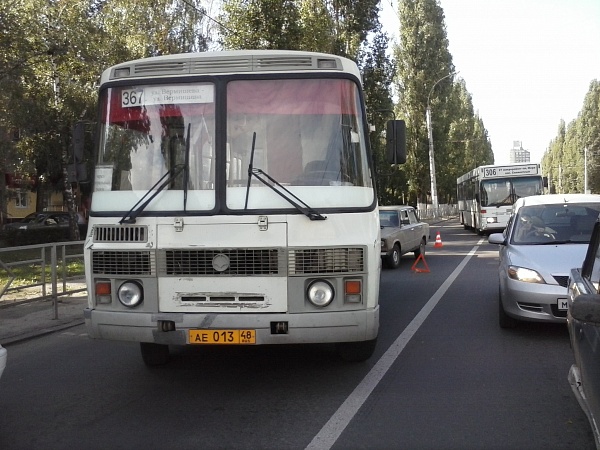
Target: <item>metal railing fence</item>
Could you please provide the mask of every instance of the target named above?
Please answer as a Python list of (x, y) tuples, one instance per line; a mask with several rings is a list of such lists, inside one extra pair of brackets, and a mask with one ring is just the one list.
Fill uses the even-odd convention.
[[(55, 318), (58, 319), (58, 297), (86, 291), (85, 287), (70, 288), (69, 282), (84, 279), (83, 258), (83, 241), (69, 241), (14, 247), (0, 248), (0, 302), (2, 297), (11, 293), (28, 293), (28, 300), (52, 298)], [(80, 269), (76, 268), (69, 270), (69, 264), (74, 261), (81, 261)], [(32, 288), (40, 288), (41, 295), (31, 295)], [(18, 279), (18, 285), (12, 285)]]

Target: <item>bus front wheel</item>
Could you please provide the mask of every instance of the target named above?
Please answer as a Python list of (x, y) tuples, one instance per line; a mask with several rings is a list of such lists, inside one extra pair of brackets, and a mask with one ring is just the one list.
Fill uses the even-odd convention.
[(373, 355), (377, 342), (377, 338), (373, 339), (373, 340), (357, 342), (345, 342), (336, 344), (336, 350), (339, 356), (344, 360), (350, 362), (361, 362), (367, 360)]
[(168, 345), (159, 344), (142, 342), (140, 345), (141, 352), (144, 363), (148, 366), (155, 366), (162, 365), (166, 364), (169, 360), (169, 349)]

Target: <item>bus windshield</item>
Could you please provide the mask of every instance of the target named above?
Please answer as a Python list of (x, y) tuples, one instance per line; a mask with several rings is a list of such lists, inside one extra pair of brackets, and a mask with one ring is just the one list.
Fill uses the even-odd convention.
[[(190, 209), (214, 209), (220, 185), (225, 187), (226, 205), (228, 209), (262, 208), (289, 208), (291, 204), (256, 180), (247, 178), (251, 166), (261, 170), (314, 207), (369, 206), (374, 202), (374, 190), (368, 163), (363, 117), (358, 87), (352, 80), (332, 78), (300, 78), (296, 79), (250, 79), (232, 80), (225, 84), (226, 95), (217, 95), (217, 85), (207, 82), (120, 86), (103, 90), (101, 94), (102, 121), (94, 190), (99, 202), (106, 191), (123, 191), (136, 192), (135, 198), (149, 190), (166, 174), (175, 173), (159, 197), (146, 210), (174, 210), (172, 191), (185, 190)], [(309, 189), (329, 189), (329, 195), (314, 197)], [(222, 98), (224, 102), (219, 108), (218, 100)]]
[(517, 178), (507, 178), (484, 180), (480, 184), (481, 207), (498, 206), (511, 206), (519, 198), (534, 195), (538, 195), (542, 193), (543, 187), (540, 177), (521, 177)]

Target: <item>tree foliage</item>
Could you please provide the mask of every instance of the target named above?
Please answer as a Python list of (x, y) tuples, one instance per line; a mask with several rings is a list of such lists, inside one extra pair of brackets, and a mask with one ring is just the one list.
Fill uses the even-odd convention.
[[(0, 147), (1, 156), (7, 163), (2, 166), (5, 171), (35, 176), (38, 202), (37, 209), (52, 205), (45, 205), (45, 190), (64, 190), (66, 203), (73, 209), (67, 178), (66, 167), (70, 161), (71, 128), (77, 120), (92, 120), (96, 110), (96, 81), (104, 68), (121, 61), (155, 55), (205, 49), (208, 41), (199, 31), (205, 18), (199, 0), (188, 0), (184, 2), (165, 0), (7, 0), (0, 4), (0, 134), (12, 138)], [(6, 211), (5, 197), (2, 204), (2, 212)]]
[[(220, 0), (222, 15), (213, 20), (206, 8), (215, 6), (203, 0), (4, 0), (0, 5), (0, 171), (35, 177), (41, 203), (46, 189), (64, 190), (66, 200), (70, 199), (65, 167), (73, 160), (70, 153), (72, 126), (77, 120), (93, 120), (96, 109), (96, 81), (103, 69), (122, 61), (164, 54), (207, 50), (217, 43), (227, 49), (257, 48), (310, 50), (336, 54), (355, 60), (362, 71), (369, 123), (375, 128), (370, 137), (376, 168), (379, 201), (385, 204), (427, 202), (430, 197), (429, 150), (425, 113), (428, 105), (431, 109), (438, 193), (441, 203), (454, 202), (456, 177), (478, 165), (493, 163), (493, 153), (483, 118), (476, 113), (465, 81), (455, 76), (444, 21), (444, 14), (438, 0), (400, 0), (398, 6), (400, 21), (399, 42), (391, 57), (388, 50), (389, 40), (379, 21), (380, 0)], [(544, 172), (549, 176), (552, 192), (582, 192), (584, 184), (584, 151), (587, 147), (588, 188), (600, 194), (600, 84), (593, 80), (578, 118), (567, 125), (562, 121), (543, 159)], [(407, 120), (408, 160), (404, 166), (389, 167), (385, 159), (384, 122), (394, 117)], [(1, 195), (0, 212), (6, 213), (6, 195)], [(4, 173), (0, 173), (0, 190), (5, 194)]]
[(562, 119), (558, 126), (557, 134), (551, 141), (547, 150), (542, 159), (542, 165), (543, 173), (549, 178), (549, 188), (551, 193), (573, 193), (584, 192), (586, 167), (587, 165), (587, 189), (593, 193), (600, 193), (600, 84), (599, 80), (593, 80), (584, 99), (582, 108), (577, 117), (567, 125)]
[(397, 89), (399, 96), (397, 115), (406, 120), (408, 140), (408, 159), (404, 169), (408, 181), (407, 194), (411, 201), (425, 203), (430, 195), (430, 168), (429, 145), (426, 121), (426, 111), (429, 105), (431, 110), (432, 130), (438, 197), (442, 203), (455, 201), (456, 178), (468, 170), (474, 161), (484, 164), (493, 162), (493, 154), (482, 119), (474, 115), (471, 97), (463, 80), (454, 81), (455, 70), (449, 50), (443, 11), (437, 0), (403, 0), (399, 2), (400, 41), (395, 50), (397, 65)]
[(287, 49), (320, 51), (356, 59), (358, 54), (368, 35), (378, 27), (379, 0), (228, 0), (223, 2), (223, 13), (219, 21), (224, 25), (221, 30), (223, 47), (229, 49)]

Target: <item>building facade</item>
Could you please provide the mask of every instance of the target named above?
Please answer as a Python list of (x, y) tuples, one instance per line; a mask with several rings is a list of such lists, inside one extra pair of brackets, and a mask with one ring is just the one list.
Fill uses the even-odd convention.
[(509, 163), (530, 163), (530, 152), (522, 147), (522, 141), (513, 141), (513, 147), (510, 151), (509, 156)]

